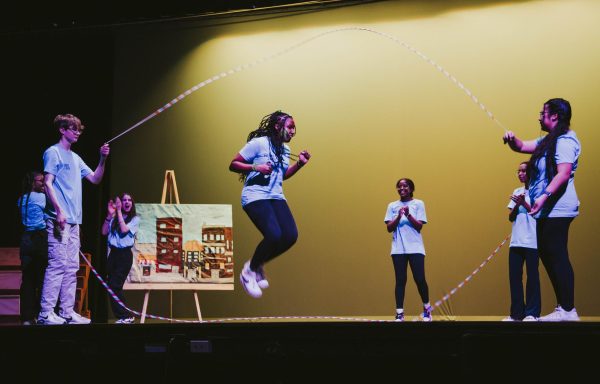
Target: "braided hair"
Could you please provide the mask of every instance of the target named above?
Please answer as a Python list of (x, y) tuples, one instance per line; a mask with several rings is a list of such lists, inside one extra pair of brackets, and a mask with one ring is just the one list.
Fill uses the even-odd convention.
[[(278, 110), (263, 117), (257, 129), (249, 133), (247, 140), (249, 142), (255, 138), (266, 136), (269, 138), (269, 144), (276, 158), (275, 167), (283, 163), (283, 157), (285, 153), (285, 149), (282, 138), (283, 129), (277, 130), (276, 127), (283, 127), (283, 126), (288, 118), (292, 118), (292, 116), (284, 112)], [(247, 174), (243, 173), (240, 176), (240, 181), (244, 182), (246, 180)]]
[(541, 158), (545, 156), (546, 160), (545, 178), (548, 184), (557, 173), (557, 167), (555, 155), (558, 137), (568, 132), (570, 128), (570, 121), (572, 113), (570, 103), (566, 100), (559, 98), (555, 98), (547, 101), (543, 106), (548, 108), (548, 115), (558, 115), (558, 121), (556, 127), (545, 136), (536, 147), (529, 161), (527, 168), (527, 173), (529, 180), (535, 180), (538, 175), (537, 163)]

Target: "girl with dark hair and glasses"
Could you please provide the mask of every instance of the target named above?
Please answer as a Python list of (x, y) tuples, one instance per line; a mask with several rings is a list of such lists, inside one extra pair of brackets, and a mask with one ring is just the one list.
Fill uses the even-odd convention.
[(568, 101), (558, 98), (547, 100), (539, 116), (540, 129), (548, 134), (538, 140), (522, 141), (509, 131), (504, 134), (503, 139), (516, 152), (531, 154), (527, 170), (530, 182), (529, 195), (533, 203), (530, 213), (536, 220), (537, 241), (539, 256), (547, 272), (555, 293), (557, 305), (554, 311), (548, 315), (540, 317), (539, 321), (580, 321), (574, 305), (574, 274), (568, 252), (568, 233), (571, 222), (579, 214), (579, 201), (575, 190), (574, 177), (581, 151), (581, 145), (574, 131), (570, 130), (571, 107)]
[(429, 294), (428, 287), (425, 277), (425, 269), (424, 265), (425, 251), (421, 231), (423, 226), (427, 221), (424, 202), (413, 198), (415, 187), (414, 182), (406, 177), (397, 181), (396, 186), (400, 199), (392, 202), (388, 206), (384, 220), (388, 232), (392, 233), (392, 241), (391, 254), (396, 278), (395, 290), (396, 312), (395, 321), (404, 321), (404, 311), (403, 307), (407, 277), (407, 268), (410, 263), (412, 274), (423, 303), (423, 312), (420, 317), (421, 321), (432, 322), (432, 308), (429, 302)]
[(245, 263), (240, 276), (241, 283), (248, 294), (256, 299), (262, 296), (262, 290), (268, 288), (269, 284), (265, 276), (264, 265), (287, 250), (296, 242), (298, 233), (295, 221), (285, 199), (282, 187), (283, 180), (290, 178), (300, 170), (310, 160), (310, 153), (305, 150), (300, 152), (295, 163), (290, 166), (290, 157), (297, 157), (291, 154), (288, 144), (295, 135), (296, 129), (293, 117), (285, 112), (277, 111), (263, 117), (257, 129), (248, 134), (247, 143), (231, 161), (229, 169), (240, 174), (240, 180), (244, 183), (241, 200), (242, 207), (254, 224), (264, 237), (257, 247), (251, 260)]

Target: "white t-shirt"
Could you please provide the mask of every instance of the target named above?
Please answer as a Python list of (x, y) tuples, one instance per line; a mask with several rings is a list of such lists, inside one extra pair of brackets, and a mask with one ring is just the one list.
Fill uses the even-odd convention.
[[(527, 210), (522, 205), (519, 206), (516, 218), (512, 223), (512, 231), (510, 247), (522, 247), (526, 248), (537, 249), (536, 226), (536, 221), (532, 216), (528, 214)], [(531, 203), (528, 190), (524, 187), (520, 187), (513, 190), (513, 195), (518, 195), (525, 194), (525, 201), (531, 205)], [(511, 199), (508, 205), (508, 209), (512, 210), (516, 203)]]
[(271, 175), (264, 175), (256, 171), (252, 171), (247, 175), (242, 192), (241, 201), (242, 206), (258, 200), (274, 199), (285, 200), (282, 187), (283, 179), (289, 165), (290, 148), (284, 143), (284, 152), (282, 158), (282, 162), (279, 162), (274, 149), (269, 138), (265, 136), (251, 139), (238, 153), (248, 162), (257, 165), (271, 162), (273, 168)]
[[(391, 254), (412, 254), (416, 253), (425, 255), (425, 250), (421, 233), (414, 228), (405, 215), (403, 215), (398, 225), (392, 234), (392, 239)], [(413, 199), (406, 202), (398, 200), (393, 202), (388, 205), (384, 221), (387, 223), (395, 219), (398, 215), (400, 208), (407, 206), (409, 207), (409, 212), (415, 219), (421, 221), (424, 225), (427, 221), (424, 202), (417, 199)]]

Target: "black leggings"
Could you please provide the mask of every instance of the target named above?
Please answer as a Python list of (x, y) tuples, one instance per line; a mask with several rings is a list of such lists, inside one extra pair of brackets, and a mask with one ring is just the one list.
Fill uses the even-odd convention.
[[(119, 299), (124, 303), (123, 286), (131, 269), (133, 261), (133, 256), (131, 247), (121, 248), (110, 247), (110, 251), (107, 262), (107, 284)], [(121, 319), (133, 316), (111, 297), (111, 305), (113, 313), (117, 319)]]
[(396, 308), (403, 308), (403, 305), (405, 293), (405, 287), (407, 280), (407, 267), (409, 263), (418, 291), (423, 303), (429, 303), (429, 297), (428, 286), (425, 278), (424, 261), (425, 256), (422, 254), (391, 254), (395, 272), (396, 283), (395, 290)]
[(564, 310), (569, 311), (574, 308), (574, 274), (572, 266), (569, 260), (568, 249), (568, 231), (573, 218), (563, 217), (553, 218), (538, 219), (536, 228), (537, 232), (537, 240), (539, 256), (547, 272), (555, 293), (557, 303), (561, 305)]
[(298, 234), (297, 228), (291, 212), (285, 200), (268, 199), (270, 200), (257, 200), (242, 207), (251, 220), (264, 237), (262, 241), (259, 243), (251, 260), (250, 269), (255, 271), (264, 264), (281, 254), (293, 246), (297, 240)]

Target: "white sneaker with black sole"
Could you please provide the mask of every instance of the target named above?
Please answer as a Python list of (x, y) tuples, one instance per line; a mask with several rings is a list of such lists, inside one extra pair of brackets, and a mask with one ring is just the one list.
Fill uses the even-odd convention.
[(66, 324), (66, 320), (55, 313), (54, 312), (50, 312), (44, 313), (40, 312), (37, 319), (37, 324), (42, 325), (59, 325)]
[(73, 311), (71, 313), (67, 315), (63, 313), (59, 314), (61, 315), (59, 316), (65, 320), (67, 324), (73, 324), (77, 325), (84, 324), (90, 324), (91, 320), (85, 317), (84, 317)]

